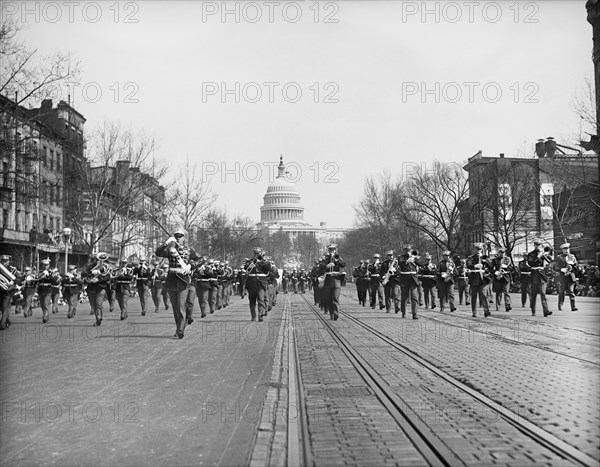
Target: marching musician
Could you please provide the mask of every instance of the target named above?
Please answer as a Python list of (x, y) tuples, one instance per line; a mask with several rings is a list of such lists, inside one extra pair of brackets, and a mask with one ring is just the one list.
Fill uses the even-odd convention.
[(288, 286), (290, 279), (290, 274), (285, 268), (282, 272), (282, 289), (284, 294), (287, 294), (288, 292)]
[(467, 259), (461, 258), (457, 267), (457, 274), (456, 278), (458, 287), (459, 303), (462, 306), (464, 296), (465, 303), (467, 306), (470, 305), (470, 289), (468, 275)]
[(217, 287), (216, 283), (217, 275), (213, 262), (205, 257), (201, 257), (197, 263), (192, 274), (192, 278), (195, 282), (195, 288), (201, 312), (201, 318), (205, 318), (207, 314), (207, 311), (213, 314), (215, 310), (216, 297)]
[(253, 258), (248, 260), (244, 266), (247, 273), (246, 287), (249, 295), (249, 303), (251, 315), (251, 320), (255, 321), (257, 318), (256, 308), (258, 303), (258, 321), (263, 321), (263, 318), (266, 314), (265, 304), (266, 300), (265, 298), (268, 287), (268, 275), (272, 266), (265, 258), (264, 252), (259, 246), (253, 249), (254, 254)]
[(576, 257), (570, 251), (570, 243), (564, 243), (560, 246), (562, 253), (558, 257), (554, 266), (554, 270), (558, 272), (558, 277), (559, 281), (558, 286), (558, 310), (562, 310), (562, 306), (564, 302), (565, 294), (569, 296), (570, 300), (571, 310), (576, 311), (574, 288), (577, 280), (576, 274), (578, 270), (578, 265)]
[(530, 282), (531, 286), (530, 304), (532, 316), (536, 315), (536, 308), (537, 296), (540, 295), (540, 299), (542, 306), (544, 318), (552, 314), (548, 307), (546, 296), (546, 291), (548, 276), (546, 269), (554, 259), (551, 250), (545, 251), (542, 247), (543, 239), (533, 239), (534, 250), (527, 254), (526, 260), (531, 272)]
[[(237, 278), (239, 286), (239, 294), (242, 299), (245, 297), (246, 289), (245, 284), (246, 286), (246, 281), (247, 275), (245, 270), (243, 264), (242, 264), (239, 269)], [(250, 260), (247, 258), (245, 258), (245, 262)]]
[(526, 305), (528, 295), (531, 303), (531, 285), (530, 281), (532, 272), (527, 260), (526, 254), (518, 263), (519, 276), (520, 280), (521, 296), (521, 301), (523, 309)]
[(22, 276), (15, 267), (10, 265), (11, 256), (7, 255), (0, 255), (0, 263), (2, 266), (2, 271), (0, 274), (0, 311), (2, 314), (0, 321), (0, 330), (3, 330), (9, 327), (11, 323), (9, 318), (11, 309), (11, 303), (15, 294), (18, 290), (22, 279)]
[(369, 286), (368, 269), (367, 265), (365, 260), (361, 260), (358, 266), (355, 267), (353, 271), (353, 276), (356, 280), (356, 286), (359, 304), (366, 307), (366, 300), (367, 290)]
[(271, 256), (267, 256), (265, 259), (271, 263), (270, 271), (269, 271), (267, 280), (268, 284), (268, 292), (267, 296), (268, 300), (266, 307), (267, 314), (276, 304), (276, 297), (278, 292), (277, 285), (279, 276), (279, 272)]
[(225, 266), (224, 262), (217, 262), (216, 265), (218, 273), (217, 280), (216, 304), (216, 310), (219, 310), (223, 308), (223, 296), (224, 282), (224, 278), (226, 274)]
[(69, 265), (67, 273), (62, 277), (62, 294), (68, 305), (68, 309), (67, 318), (70, 319), (75, 317), (79, 300), (79, 295), (82, 290), (83, 282), (81, 276), (77, 271), (75, 265)]
[(298, 293), (298, 274), (296, 270), (294, 269), (291, 274), (290, 278), (293, 292), (296, 294)]
[(103, 319), (103, 303), (110, 289), (111, 274), (111, 270), (108, 264), (108, 254), (104, 252), (98, 252), (95, 258), (95, 262), (88, 264), (82, 273), (82, 276), (87, 284), (86, 290), (90, 303), (91, 308), (94, 312), (96, 322), (96, 326), (100, 326)]
[(319, 305), (320, 297), (320, 292), (318, 284), (319, 282), (319, 270), (320, 262), (317, 260), (311, 269), (309, 276), (312, 283), (313, 289), (313, 297), (315, 306)]
[(146, 302), (150, 285), (150, 283), (153, 271), (149, 266), (145, 257), (139, 257), (139, 264), (133, 268), (133, 274), (135, 277), (135, 283), (138, 293), (141, 309), (141, 315), (146, 316)]
[(389, 313), (391, 312), (392, 299), (394, 304), (395, 314), (400, 311), (399, 299), (400, 301), (400, 280), (397, 274), (398, 259), (394, 257), (394, 250), (390, 250), (386, 252), (386, 260), (384, 260), (381, 266), (381, 273), (383, 280), (383, 282), (386, 312)]
[(306, 270), (302, 267), (298, 276), (298, 285), (300, 293), (304, 294), (306, 290), (306, 286), (307, 276)]
[(448, 249), (442, 252), (442, 259), (437, 266), (437, 280), (438, 296), (440, 303), (440, 312), (444, 311), (446, 302), (449, 302), (450, 311), (454, 312), (456, 309), (454, 301), (454, 293), (453, 293), (456, 270), (454, 262), (450, 258), (451, 253)]
[(57, 267), (51, 270), (51, 274), (52, 292), (51, 296), (52, 306), (52, 314), (58, 314), (58, 303), (60, 296), (61, 290), (62, 277)]
[(224, 273), (222, 277), (222, 298), (221, 302), (222, 304), (222, 308), (226, 308), (229, 304), (229, 299), (231, 294), (231, 290), (233, 279), (233, 269), (229, 265), (229, 261), (222, 262), (222, 266)]
[(429, 308), (429, 304), (431, 303), (431, 309), (435, 309), (436, 305), (435, 296), (435, 292), (437, 284), (437, 271), (436, 266), (431, 261), (431, 255), (427, 252), (423, 255), (423, 259), (418, 271), (418, 275), (421, 282), (424, 294), (424, 304), (426, 309)]
[(168, 238), (164, 245), (158, 247), (156, 251), (156, 256), (167, 258), (169, 263), (169, 271), (162, 289), (169, 291), (168, 292), (173, 311), (176, 328), (175, 338), (183, 339), (184, 333), (187, 322), (186, 317), (186, 301), (188, 297), (188, 291), (191, 281), (191, 266), (188, 261), (197, 259), (195, 252), (189, 250), (183, 243), (183, 239), (185, 235), (183, 229), (178, 229), (173, 236)]
[(495, 276), (493, 285), (496, 295), (496, 311), (498, 311), (504, 296), (505, 311), (508, 312), (511, 310), (511, 299), (509, 294), (511, 283), (511, 275), (514, 269), (512, 261), (510, 257), (506, 256), (506, 249), (502, 247), (498, 249), (497, 255), (491, 262), (492, 266), (491, 270)]
[(416, 250), (412, 250), (410, 243), (403, 246), (404, 253), (398, 257), (398, 264), (399, 284), (401, 293), (400, 302), (400, 310), (404, 319), (406, 315), (406, 303), (410, 299), (412, 319), (418, 319), (417, 312), (419, 301), (418, 290), (419, 284), (418, 271), (421, 264)]
[(22, 288), (24, 306), (23, 313), (23, 317), (31, 317), (33, 313), (33, 299), (37, 291), (37, 284), (32, 268), (28, 266), (24, 268), (23, 286), (23, 290)]
[(118, 268), (113, 275), (116, 299), (120, 309), (120, 319), (123, 320), (127, 319), (128, 315), (128, 303), (135, 278), (134, 268), (128, 267), (128, 261), (125, 259), (120, 259)]
[(52, 307), (52, 298), (53, 290), (52, 286), (53, 284), (52, 271), (50, 268), (50, 258), (46, 258), (41, 261), (42, 268), (37, 277), (38, 287), (37, 289), (40, 305), (42, 309), (43, 315), (42, 319), (43, 323), (47, 323), (50, 318), (50, 311)]
[[(152, 266), (153, 266), (151, 279), (150, 282), (150, 287), (151, 297), (155, 307), (155, 313), (159, 313), (160, 298), (162, 294), (163, 290), (163, 280), (166, 274), (163, 268), (159, 265), (157, 261), (153, 261)], [(166, 300), (164, 301), (166, 311), (168, 308), (168, 304)]]
[(476, 318), (477, 298), (479, 298), (480, 305), (484, 307), (484, 317), (490, 316), (489, 307), (489, 303), (486, 294), (485, 288), (490, 283), (489, 271), (492, 267), (490, 262), (483, 253), (483, 243), (476, 243), (473, 245), (474, 253), (467, 258), (466, 262), (469, 273), (469, 281), (471, 297), (472, 316)]
[[(111, 278), (109, 282), (109, 286), (107, 289), (107, 300), (109, 304), (109, 312), (112, 313), (118, 304), (116, 294), (116, 284), (114, 274), (111, 274)], [(113, 271), (118, 268), (118, 264), (113, 265), (112, 261), (108, 261), (109, 266), (111, 271)]]
[(345, 279), (345, 272), (340, 270), (345, 267), (345, 261), (342, 259), (337, 251), (337, 244), (331, 243), (327, 245), (328, 252), (325, 257), (325, 261), (322, 262), (320, 268), (320, 275), (325, 275), (324, 285), (322, 291), (323, 295), (322, 299), (326, 305), (326, 309), (330, 314), (330, 319), (335, 320), (339, 319), (339, 298), (341, 291), (341, 286)]
[(162, 265), (163, 274), (159, 276), (158, 282), (158, 286), (162, 292), (161, 293), (165, 310), (169, 310), (169, 298), (168, 291), (164, 289), (164, 284), (168, 275), (169, 267), (168, 262)]
[(379, 310), (385, 308), (384, 297), (384, 289), (382, 283), (381, 267), (382, 265), (380, 258), (382, 258), (378, 252), (373, 255), (373, 261), (367, 266), (369, 282), (369, 291), (370, 307), (375, 310), (377, 299), (379, 302)]

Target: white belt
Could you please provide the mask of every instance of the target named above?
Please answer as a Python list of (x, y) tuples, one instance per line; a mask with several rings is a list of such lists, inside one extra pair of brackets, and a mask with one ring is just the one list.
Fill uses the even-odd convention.
[(185, 274), (189, 274), (191, 272), (186, 269), (182, 268), (171, 268), (170, 267), (169, 272)]
[(370, 278), (371, 277), (380, 277), (380, 274), (371, 274)]
[(405, 272), (401, 271), (398, 273), (403, 274), (417, 274), (417, 272)]
[[(209, 281), (214, 279), (199, 279), (199, 280), (204, 282)], [(214, 280), (216, 280), (215, 278)]]
[(546, 268), (542, 267), (533, 267), (530, 269), (535, 270), (542, 270)]
[(532, 273), (530, 272), (521, 272), (521, 275), (529, 275)]
[(249, 277), (267, 277), (267, 274), (264, 274), (259, 273), (255, 274), (248, 274)]

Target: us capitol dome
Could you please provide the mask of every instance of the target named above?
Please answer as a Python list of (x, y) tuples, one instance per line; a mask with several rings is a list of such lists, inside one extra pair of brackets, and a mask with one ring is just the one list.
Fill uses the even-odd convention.
[(301, 203), (301, 198), (294, 184), (286, 178), (285, 164), (281, 155), (279, 164), (277, 177), (268, 185), (267, 190), (263, 198), (263, 204), (260, 210), (260, 221), (257, 225), (258, 228), (265, 229), (271, 234), (281, 230), (289, 235), (291, 241), (295, 240), (301, 235), (309, 235), (324, 243), (328, 241), (337, 240), (344, 236), (348, 229), (329, 229), (326, 222), (321, 222), (319, 227), (313, 226), (304, 221), (304, 208)]

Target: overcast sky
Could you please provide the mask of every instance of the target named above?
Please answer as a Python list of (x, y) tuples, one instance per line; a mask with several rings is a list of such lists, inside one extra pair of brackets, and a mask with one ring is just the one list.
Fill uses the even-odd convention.
[(380, 1), (294, 2), (47, 2), (4, 2), (5, 12), (24, 18), (23, 40), (45, 54), (68, 50), (83, 61), (84, 73), (72, 96), (76, 108), (87, 118), (88, 131), (107, 117), (157, 136), (156, 156), (167, 159), (174, 170), (189, 157), (203, 169), (218, 197), (217, 204), (232, 214), (245, 214), (258, 222), (264, 194), (280, 155), (293, 164), (289, 171), (301, 195), (307, 222), (349, 227), (354, 223), (353, 207), (361, 196), (364, 178), (388, 169), (393, 173), (409, 172), (416, 163), (430, 166), (433, 159), (462, 162), (481, 149), (485, 155), (515, 155), (524, 144), (552, 135), (565, 142), (579, 134), (580, 124), (572, 108), (573, 99), (592, 75), (592, 28), (587, 22), (584, 0), (523, 2), (428, 2), (426, 16), (423, 2)]

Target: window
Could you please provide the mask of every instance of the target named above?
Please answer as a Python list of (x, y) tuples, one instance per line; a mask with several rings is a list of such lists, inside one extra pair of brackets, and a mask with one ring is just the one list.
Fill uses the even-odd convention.
[(30, 212), (28, 211), (25, 212), (24, 225), (24, 231), (28, 231), (30, 230), (30, 226), (29, 222), (30, 218)]
[(9, 182), (9, 166), (8, 162), (3, 162), (3, 178), (2, 185), (5, 187), (7, 187)]
[(3, 223), (2, 225), (6, 228), (8, 228), (9, 212), (7, 209), (3, 209)]
[(45, 215), (42, 216), (43, 221), (42, 226), (43, 224), (43, 229), (46, 229), (47, 227), (47, 216)]
[(16, 210), (15, 226), (15, 230), (20, 231), (21, 231), (21, 220), (22, 214), (21, 210)]
[(60, 205), (61, 203), (61, 187), (59, 186), (57, 187), (56, 196), (56, 203)]
[(56, 169), (59, 173), (61, 170), (61, 162), (62, 156), (61, 154), (57, 152), (56, 156)]
[(54, 231), (54, 219), (55, 218), (51, 217), (49, 219), (49, 227), (51, 231)]
[(50, 152), (50, 170), (54, 170), (54, 152), (52, 149)]
[(37, 213), (33, 213), (32, 218), (32, 227), (35, 226), (37, 227), (38, 222)]
[(44, 152), (43, 159), (44, 167), (47, 167), (48, 163), (49, 153), (49, 149), (48, 147), (44, 147)]

